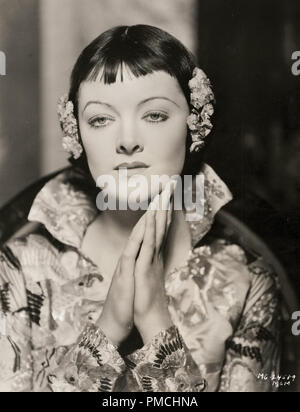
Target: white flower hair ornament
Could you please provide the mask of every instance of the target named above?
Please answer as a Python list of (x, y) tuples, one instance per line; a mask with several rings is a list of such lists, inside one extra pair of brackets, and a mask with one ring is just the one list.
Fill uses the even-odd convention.
[(63, 95), (58, 102), (58, 107), (57, 111), (59, 118), (61, 128), (63, 132), (62, 143), (63, 149), (71, 155), (74, 159), (78, 159), (81, 155), (83, 151), (83, 148), (79, 141), (78, 126), (77, 121), (74, 115), (74, 106), (72, 102), (68, 100), (68, 95)]
[(210, 119), (214, 112), (214, 108), (215, 98), (210, 81), (204, 72), (200, 68), (196, 67), (193, 72), (193, 77), (189, 82), (189, 86), (191, 93), (190, 102), (193, 110), (187, 119), (187, 123), (190, 130), (193, 143), (190, 145), (190, 152), (198, 152), (204, 146), (206, 137), (208, 136), (211, 131), (213, 126)]
[[(200, 68), (196, 67), (193, 72), (193, 76), (189, 83), (189, 87), (191, 91), (190, 103), (193, 108), (191, 113), (187, 119), (187, 124), (190, 130), (193, 143), (190, 145), (190, 152), (196, 151), (197, 152), (205, 145), (205, 139), (211, 131), (212, 127), (213, 127), (210, 119), (214, 112), (213, 104), (215, 100), (210, 81), (205, 74)], [(84, 150), (80, 142), (78, 131), (78, 126), (77, 121), (74, 115), (74, 106), (72, 102), (68, 100), (68, 95), (63, 95), (58, 102), (58, 108), (57, 112), (59, 117), (60, 125), (63, 132), (62, 145), (65, 151), (71, 155), (74, 159), (78, 159)]]

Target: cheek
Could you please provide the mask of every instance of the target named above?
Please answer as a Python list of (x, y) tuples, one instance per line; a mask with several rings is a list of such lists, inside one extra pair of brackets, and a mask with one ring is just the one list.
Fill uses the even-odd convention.
[(94, 178), (100, 174), (106, 171), (111, 169), (111, 165), (115, 148), (113, 139), (106, 133), (100, 131), (96, 131), (92, 130), (86, 126), (80, 127), (81, 136), (84, 147), (86, 153), (89, 166), (92, 174)]
[(163, 167), (167, 169), (167, 168), (175, 174), (180, 173), (184, 163), (186, 147), (187, 131), (187, 127), (185, 119), (178, 119), (178, 120), (166, 125), (165, 127), (161, 128), (160, 132), (157, 134), (155, 139), (151, 139), (153, 147), (152, 148), (156, 153), (156, 158), (161, 160), (160, 161)]

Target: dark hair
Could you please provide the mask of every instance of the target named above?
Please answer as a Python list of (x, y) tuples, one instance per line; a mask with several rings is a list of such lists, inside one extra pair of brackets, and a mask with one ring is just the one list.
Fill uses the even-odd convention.
[[(74, 103), (74, 115), (78, 120), (78, 94), (81, 83), (86, 80), (96, 80), (102, 71), (101, 79), (106, 84), (115, 83), (119, 68), (121, 68), (121, 80), (123, 80), (123, 64), (127, 66), (135, 77), (143, 76), (158, 71), (164, 71), (177, 79), (189, 105), (190, 103), (190, 91), (188, 83), (196, 66), (195, 59), (191, 52), (187, 50), (181, 42), (168, 33), (158, 28), (147, 25), (136, 25), (132, 26), (118, 26), (107, 30), (90, 43), (81, 53), (72, 71), (69, 98)], [(203, 151), (190, 153), (189, 148), (192, 142), (190, 133), (187, 127), (186, 154), (182, 174), (196, 175), (201, 168), (203, 160)], [(78, 160), (68, 159), (72, 164), (91, 176), (88, 165), (85, 151)]]

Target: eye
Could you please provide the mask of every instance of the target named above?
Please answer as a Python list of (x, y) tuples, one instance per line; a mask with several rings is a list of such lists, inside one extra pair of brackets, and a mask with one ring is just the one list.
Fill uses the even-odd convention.
[(89, 120), (88, 122), (91, 127), (94, 128), (104, 127), (108, 125), (110, 121), (113, 121), (113, 119), (106, 116), (98, 116)]
[(153, 112), (149, 113), (144, 116), (144, 119), (148, 119), (147, 121), (151, 123), (157, 123), (166, 121), (169, 117), (166, 113), (160, 112), (156, 111), (158, 112)]

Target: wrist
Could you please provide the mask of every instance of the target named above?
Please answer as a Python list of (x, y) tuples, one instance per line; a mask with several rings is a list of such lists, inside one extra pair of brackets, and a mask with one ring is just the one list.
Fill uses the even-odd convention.
[(96, 326), (101, 329), (101, 330), (105, 335), (110, 342), (116, 347), (119, 347), (122, 341), (120, 334), (113, 326), (113, 323), (108, 321), (103, 317), (100, 316), (96, 323)]
[(144, 345), (151, 341), (153, 337), (160, 333), (163, 330), (170, 328), (173, 324), (172, 320), (169, 313), (164, 311), (165, 312), (155, 313), (151, 312), (146, 315), (140, 319), (135, 321), (136, 326), (139, 331), (142, 338)]

